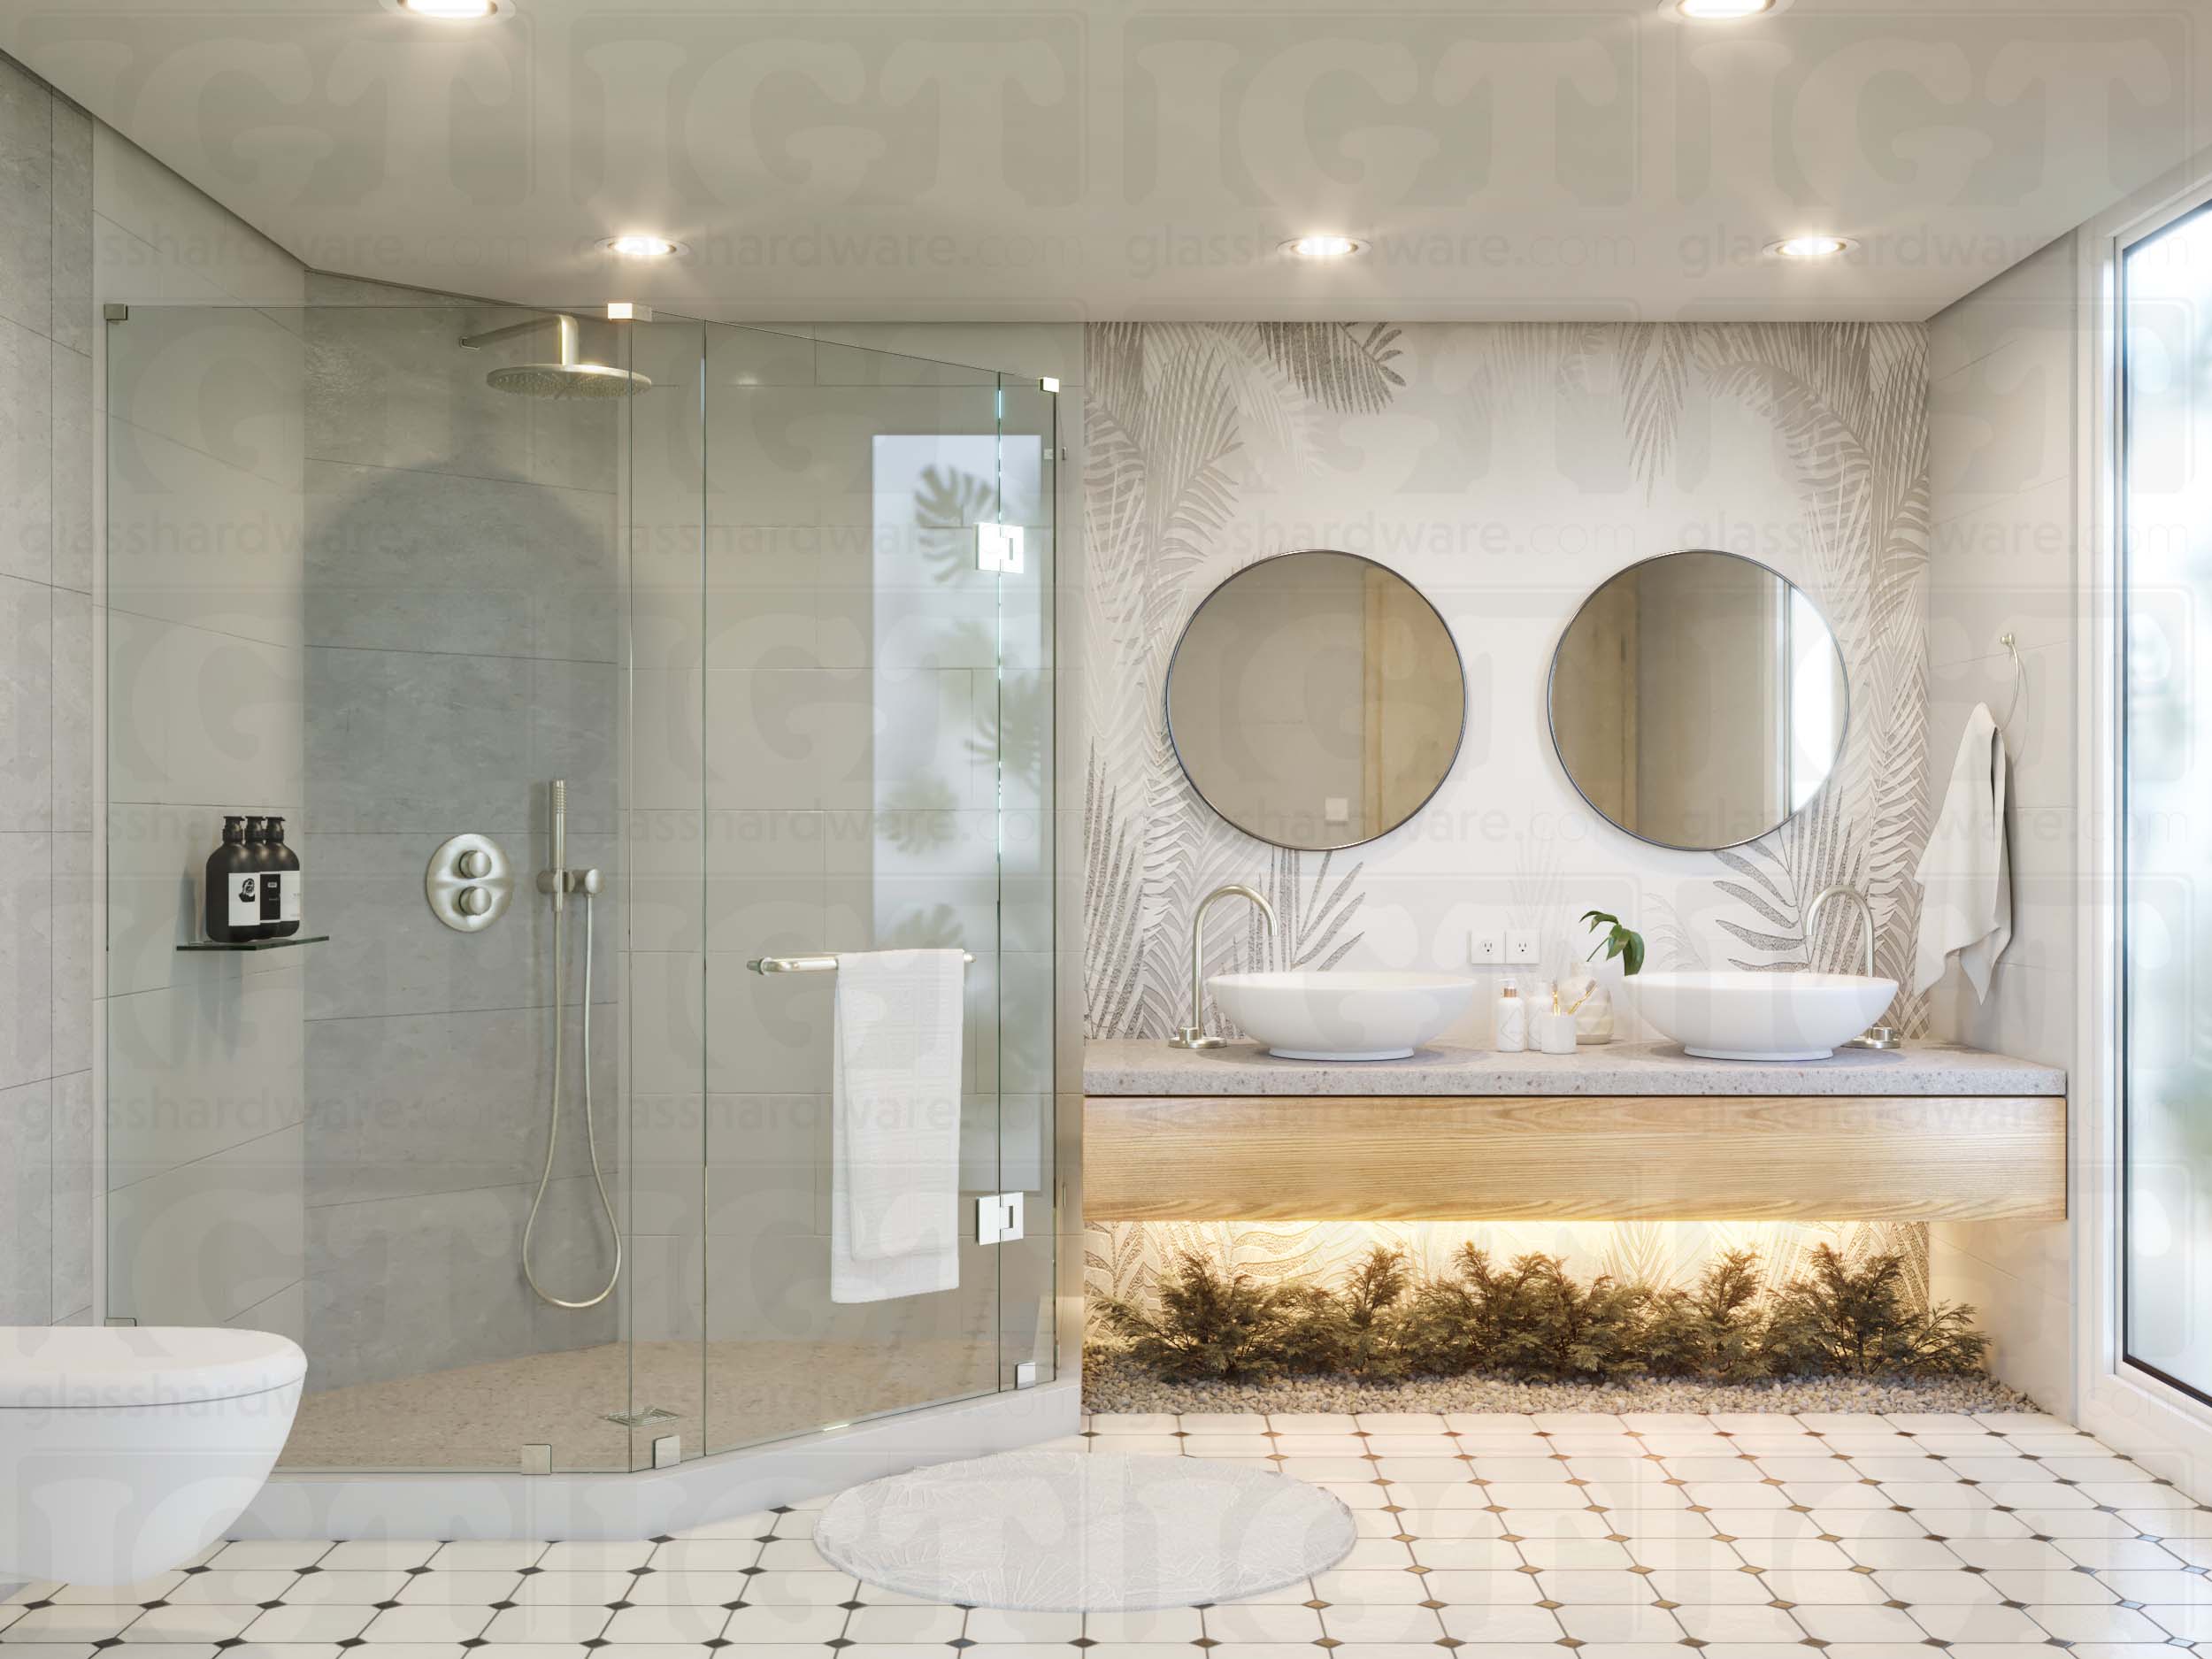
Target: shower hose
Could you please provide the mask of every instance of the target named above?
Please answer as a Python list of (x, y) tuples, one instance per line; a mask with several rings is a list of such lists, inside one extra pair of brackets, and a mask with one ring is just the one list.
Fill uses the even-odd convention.
[[(567, 1300), (549, 1294), (539, 1284), (532, 1266), (532, 1239), (555, 1165), (561, 1111), (565, 1028), (563, 1008), (563, 895), (556, 892), (553, 916), (553, 1048), (549, 1131), (544, 1167), (527, 1217), (521, 1247), (521, 1266), (531, 1289), (545, 1302), (562, 1309), (586, 1310), (605, 1302), (616, 1287), (623, 1265), (623, 1243), (620, 1225), (611, 1204), (597, 1155), (592, 1092), (591, 1041), (593, 939), (593, 896), (588, 888), (581, 894), (584, 911), (583, 992), (580, 1012), (582, 1087), (585, 1125), (593, 1179), (601, 1206), (606, 1214), (614, 1244), (614, 1263), (605, 1286), (595, 1294), (582, 1300)], [(566, 872), (556, 870), (556, 880), (565, 879)]]

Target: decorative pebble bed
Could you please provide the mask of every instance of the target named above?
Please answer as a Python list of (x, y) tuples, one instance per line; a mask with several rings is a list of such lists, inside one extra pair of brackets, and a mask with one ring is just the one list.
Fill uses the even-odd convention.
[(2039, 1409), (2020, 1393), (1985, 1375), (1927, 1379), (1827, 1378), (1740, 1385), (1644, 1378), (1602, 1383), (1540, 1383), (1471, 1376), (1374, 1383), (1348, 1377), (1303, 1377), (1262, 1382), (1164, 1382), (1114, 1352), (1090, 1349), (1084, 1357), (1083, 1402), (1090, 1413), (1331, 1412), (1334, 1413), (1563, 1412), (1825, 1412), (1897, 1413), (2032, 1411)]

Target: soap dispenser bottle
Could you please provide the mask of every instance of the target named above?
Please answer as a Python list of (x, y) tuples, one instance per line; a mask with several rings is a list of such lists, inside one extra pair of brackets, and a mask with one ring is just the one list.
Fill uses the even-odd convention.
[(255, 879), (255, 904), (253, 931), (245, 937), (257, 940), (272, 938), (278, 918), (280, 884), (273, 863), (267, 817), (250, 816), (247, 818), (245, 841), (249, 870)]
[(246, 819), (241, 816), (226, 816), (221, 842), (205, 861), (204, 920), (207, 939), (217, 943), (245, 942), (259, 936), (259, 882), (246, 841)]
[(284, 841), (285, 819), (280, 816), (268, 818), (268, 838), (269, 877), (278, 884), (275, 895), (276, 918), (270, 936), (288, 938), (299, 933), (301, 927), (303, 893), (300, 859)]
[(1502, 983), (1494, 1011), (1494, 1047), (1498, 1052), (1517, 1053), (1525, 1051), (1527, 1045), (1527, 1010), (1519, 996), (1516, 981), (1509, 976)]

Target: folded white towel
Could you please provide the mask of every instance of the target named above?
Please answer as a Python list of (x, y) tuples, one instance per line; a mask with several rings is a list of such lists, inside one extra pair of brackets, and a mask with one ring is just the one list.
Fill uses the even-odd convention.
[(1987, 706), (1978, 704), (1968, 717), (1943, 805), (1916, 874), (1924, 893), (1913, 989), (1923, 993), (1941, 979), (1948, 955), (1956, 953), (1978, 1000), (1986, 998), (1992, 970), (2011, 938), (2011, 895), (2005, 826), (2008, 762), (2001, 734)]
[(836, 978), (833, 1087), (834, 1141), (831, 1253), (833, 1302), (865, 1302), (955, 1288), (958, 1282), (958, 1207), (964, 1003), (964, 953), (954, 949), (840, 954)]

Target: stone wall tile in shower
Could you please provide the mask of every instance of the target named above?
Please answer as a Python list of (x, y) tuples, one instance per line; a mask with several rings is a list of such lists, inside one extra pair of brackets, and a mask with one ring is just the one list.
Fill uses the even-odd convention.
[[(303, 462), (299, 389), (303, 355), (298, 334), (263, 311), (245, 307), (142, 307), (119, 326), (130, 330), (128, 346), (109, 353), (105, 407), (110, 419), (157, 435), (295, 492), (298, 489)], [(121, 435), (111, 432), (111, 444), (120, 443)]]
[(45, 337), (25, 325), (0, 317), (0, 573), (44, 584), (51, 580), (54, 516), (52, 486), (53, 426), (51, 348)]
[(220, 1325), (300, 1279), (303, 1267), (302, 1132), (296, 1125), (108, 1194), (112, 1312), (155, 1323)]
[(303, 642), (303, 509), (298, 479), (279, 480), (201, 451), (169, 435), (122, 422), (108, 423), (107, 600), (112, 609), (291, 648)]
[(718, 1237), (748, 1237), (764, 1233), (829, 1235), (833, 1153), (832, 1097), (827, 1094), (731, 1094), (712, 1095), (707, 1102), (706, 1137), (705, 1232)]
[(52, 1074), (52, 911), (51, 887), (52, 836), (44, 833), (0, 832), (0, 1089), (40, 1081)]
[(93, 348), (93, 118), (64, 98), (54, 97), (51, 105), (50, 188), (51, 194), (51, 321), (49, 334), (60, 346), (88, 357)]
[(0, 316), (46, 336), (52, 328), (52, 95), (44, 84), (12, 61), (0, 62)]
[(638, 1095), (687, 1095), (703, 1092), (706, 1038), (704, 1007), (705, 958), (700, 953), (631, 952), (625, 1006), (631, 1089)]
[(568, 779), (571, 833), (611, 832), (618, 674), (610, 665), (427, 653), (312, 649), (307, 652), (308, 771), (314, 830), (347, 833), (457, 830), (519, 837), (543, 825), (543, 782), (557, 776)]
[(532, 1295), (518, 1270), (518, 1250), (534, 1183), (319, 1206), (308, 1210), (307, 1311), (316, 1357), (313, 1386), (319, 1389), (426, 1371), (532, 1351)]
[(92, 1072), (85, 1069), (58, 1077), (52, 1081), (52, 1303), (56, 1321), (91, 1306), (94, 1299), (93, 1264), (94, 1193), (93, 1181), (96, 1119)]
[(110, 998), (108, 1008), (108, 1120), (111, 1146), (107, 1178), (111, 1188), (124, 1187), (301, 1125), (304, 1113), (301, 969), (296, 953), (285, 953), (282, 971), (245, 976), (228, 958), (216, 958), (231, 972), (157, 990)]
[[(713, 526), (706, 533), (704, 562), (704, 654), (708, 667), (725, 672), (857, 666), (869, 662), (868, 533), (855, 527)], [(701, 578), (695, 563), (688, 597), (696, 608)]]
[[(865, 670), (762, 670), (756, 672), (707, 672), (703, 720), (709, 807), (834, 810), (865, 809), (875, 803), (871, 766), (883, 695)], [(900, 735), (918, 743), (941, 727), (935, 687), (916, 687), (923, 706), (905, 710)], [(953, 805), (967, 803), (956, 781)]]
[(97, 950), (94, 836), (89, 831), (56, 832), (52, 859), (52, 1067), (57, 1074), (79, 1071), (93, 1064), (95, 970)]
[(95, 557), (94, 404), (94, 367), (91, 357), (56, 341), (50, 350), (52, 419), (51, 498), (52, 578), (55, 586), (88, 594), (92, 591)]
[[(711, 953), (706, 959), (706, 1081), (709, 1093), (826, 1094), (831, 1081), (833, 973), (755, 975), (746, 968), (746, 956), (733, 953)], [(641, 1025), (635, 1025), (637, 1064), (644, 1064), (644, 1038)]]
[[(548, 857), (542, 833), (504, 832), (493, 836), (515, 870), (513, 895), (502, 918), (491, 928), (472, 933), (447, 928), (432, 912), (424, 896), (425, 871), (448, 836), (477, 827), (457, 816), (449, 829), (365, 834), (310, 833), (287, 836), (312, 873), (308, 891), (315, 916), (311, 931), (331, 935), (309, 958), (307, 1006), (310, 1019), (533, 1007), (551, 1001), (551, 911), (534, 880)], [(600, 1002), (613, 1001), (622, 933), (613, 910), (620, 901), (617, 849), (611, 838), (571, 834), (571, 864), (602, 868), (611, 879), (595, 904), (594, 995)], [(581, 994), (582, 917), (572, 906), (563, 944), (567, 970), (565, 998), (572, 1002)]]
[(84, 832), (93, 829), (94, 710), (96, 664), (91, 602), (88, 595), (58, 587), (52, 592), (51, 669), (52, 826), (57, 831)]
[(53, 1166), (52, 1082), (42, 1080), (0, 1090), (0, 1324), (46, 1325), (52, 1318)]
[(110, 799), (120, 803), (196, 803), (233, 806), (255, 801), (298, 800), (303, 792), (300, 719), (303, 663), (298, 650), (120, 611), (110, 612)]
[(0, 831), (46, 830), (53, 826), (53, 591), (42, 582), (0, 576)]
[(429, 472), (311, 461), (307, 468), (308, 635), (318, 645), (614, 662), (621, 646), (613, 496), (608, 493)]
[(282, 1336), (304, 1347), (307, 1341), (305, 1313), (305, 1281), (302, 1279), (285, 1286), (268, 1297), (233, 1315), (226, 1323), (233, 1327), (270, 1333)]
[(705, 757), (702, 736), (705, 687), (703, 672), (696, 668), (654, 668), (640, 665), (627, 676), (630, 752), (630, 806), (634, 809), (668, 809), (698, 812), (703, 799)]
[[(523, 1009), (317, 1020), (306, 1025), (308, 1202), (318, 1207), (536, 1181), (544, 1159), (550, 1088), (551, 1010)], [(612, 1128), (622, 1081), (611, 1013), (603, 1007), (595, 1013), (593, 1083), (602, 1164), (613, 1168), (619, 1161), (619, 1139)], [(556, 1177), (576, 1176), (588, 1171), (572, 1010)]]
[[(556, 361), (556, 334), (549, 314), (507, 305), (389, 303), (394, 289), (357, 284), (345, 299), (375, 302), (328, 303), (328, 280), (315, 277), (319, 308), (309, 318), (307, 453), (318, 459), (611, 491), (614, 490), (620, 402), (531, 399), (492, 389), (485, 376), (496, 366)], [(581, 359), (621, 365), (619, 342), (606, 324), (585, 319)], [(529, 334), (476, 349), (461, 348), (460, 339), (534, 317), (546, 320)]]

